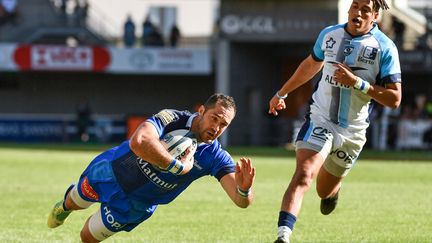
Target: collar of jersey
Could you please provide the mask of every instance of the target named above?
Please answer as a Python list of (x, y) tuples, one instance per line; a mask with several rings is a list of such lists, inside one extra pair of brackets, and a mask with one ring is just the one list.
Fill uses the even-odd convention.
[(372, 28), (367, 34), (354, 36), (349, 33), (346, 29), (347, 25), (347, 22), (344, 26), (344, 28), (345, 32), (354, 38), (355, 38), (367, 35), (368, 34), (375, 35), (379, 30), (379, 28), (378, 28), (376, 23), (374, 23)]
[(197, 112), (193, 114), (189, 117), (185, 126), (190, 130), (192, 125), (193, 119), (198, 116), (198, 112)]

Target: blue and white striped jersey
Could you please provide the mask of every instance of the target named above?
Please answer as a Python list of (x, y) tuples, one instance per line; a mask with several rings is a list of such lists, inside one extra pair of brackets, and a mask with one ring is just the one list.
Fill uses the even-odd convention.
[(384, 86), (389, 83), (401, 82), (401, 72), (397, 48), (391, 40), (375, 25), (369, 33), (361, 36), (351, 36), (345, 29), (346, 24), (340, 24), (325, 28), (320, 34), (313, 48), (312, 56), (317, 61), (324, 61), (324, 65), (321, 78), (317, 84), (311, 100), (310, 113), (324, 118), (352, 131), (359, 131), (367, 128), (369, 124), (368, 117), (372, 108), (370, 96), (364, 94), (360, 91), (348, 87), (334, 81), (333, 78), (334, 68), (332, 62), (344, 62), (352, 69), (355, 74), (371, 84)]

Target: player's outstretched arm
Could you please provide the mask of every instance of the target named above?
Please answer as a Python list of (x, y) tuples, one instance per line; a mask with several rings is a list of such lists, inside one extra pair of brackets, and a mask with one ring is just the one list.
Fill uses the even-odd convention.
[(269, 107), (268, 114), (278, 115), (278, 110), (282, 110), (286, 108), (286, 105), (284, 100), (287, 96), (287, 94), (293, 91), (302, 85), (310, 80), (320, 71), (323, 66), (323, 62), (316, 61), (310, 54), (306, 59), (304, 59), (290, 79), (287, 80), (280, 90), (278, 90), (269, 102)]
[(252, 203), (253, 199), (253, 192), (252, 187), (255, 177), (256, 170), (249, 158), (240, 158), (240, 161), (236, 163), (236, 172), (228, 174), (221, 178), (220, 182), (222, 186), (228, 195), (234, 203), (238, 206), (242, 208), (246, 208)]

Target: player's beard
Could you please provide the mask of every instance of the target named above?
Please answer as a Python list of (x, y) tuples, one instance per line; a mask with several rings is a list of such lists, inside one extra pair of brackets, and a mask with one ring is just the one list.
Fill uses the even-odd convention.
[(205, 137), (206, 133), (205, 135), (206, 132), (202, 130), (202, 117), (200, 117), (196, 124), (196, 131), (192, 131), (195, 133), (196, 138), (198, 142), (202, 142), (206, 143)]

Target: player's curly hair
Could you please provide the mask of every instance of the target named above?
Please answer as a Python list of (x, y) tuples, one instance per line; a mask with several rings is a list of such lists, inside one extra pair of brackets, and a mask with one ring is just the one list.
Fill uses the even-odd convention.
[(232, 108), (236, 113), (237, 108), (234, 100), (233, 97), (224, 94), (218, 93), (216, 93), (211, 96), (208, 99), (203, 106), (207, 109), (205, 110), (209, 109), (214, 108), (218, 103), (222, 105), (223, 107), (228, 108)]
[(389, 8), (388, 3), (387, 5), (386, 0), (373, 0), (374, 4), (374, 10), (378, 12), (381, 8), (384, 10), (388, 10)]

